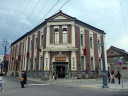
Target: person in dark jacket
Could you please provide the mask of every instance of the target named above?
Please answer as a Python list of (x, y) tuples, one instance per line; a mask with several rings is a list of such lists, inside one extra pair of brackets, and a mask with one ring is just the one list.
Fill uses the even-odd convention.
[(26, 87), (27, 81), (27, 74), (25, 70), (24, 75), (24, 83)]
[(117, 83), (120, 84), (121, 75), (119, 71), (118, 72), (116, 76), (117, 77), (119, 82)]
[(62, 67), (60, 71), (61, 78), (63, 78), (63, 72)]
[(24, 71), (22, 71), (21, 74), (20, 83), (21, 81), (21, 88), (24, 88), (24, 79), (25, 75), (24, 77)]

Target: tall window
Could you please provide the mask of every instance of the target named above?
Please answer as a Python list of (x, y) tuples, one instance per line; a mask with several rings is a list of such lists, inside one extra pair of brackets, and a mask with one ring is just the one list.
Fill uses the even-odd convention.
[(98, 48), (100, 51), (100, 40), (98, 40)]
[(34, 70), (36, 70), (36, 57), (35, 59), (35, 63)]
[(63, 43), (67, 43), (67, 28), (63, 28)]
[(92, 37), (90, 37), (90, 48), (92, 48)]
[(101, 69), (101, 59), (99, 59), (99, 66)]
[(37, 50), (37, 37), (36, 39), (35, 47)]
[(81, 45), (83, 45), (83, 34), (81, 34)]
[(84, 57), (82, 55), (81, 59), (82, 71), (84, 71)]
[(29, 69), (31, 72), (31, 58), (29, 61)]
[(58, 28), (55, 28), (54, 31), (54, 44), (59, 44), (59, 32)]
[(31, 51), (32, 49), (32, 39), (31, 41)]
[(42, 72), (42, 67), (43, 63), (42, 65), (43, 61), (42, 63), (42, 56), (40, 59), (40, 69)]
[(41, 46), (43, 46), (43, 35), (41, 35)]
[(91, 69), (93, 72), (93, 58), (91, 58)]

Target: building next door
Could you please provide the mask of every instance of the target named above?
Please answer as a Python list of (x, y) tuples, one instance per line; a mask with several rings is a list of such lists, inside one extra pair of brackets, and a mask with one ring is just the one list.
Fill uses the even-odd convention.
[[(66, 77), (67, 79), (68, 75), (68, 62), (54, 62), (53, 64), (53, 68), (56, 72), (57, 78), (65, 78)], [(63, 76), (62, 74), (63, 72)]]

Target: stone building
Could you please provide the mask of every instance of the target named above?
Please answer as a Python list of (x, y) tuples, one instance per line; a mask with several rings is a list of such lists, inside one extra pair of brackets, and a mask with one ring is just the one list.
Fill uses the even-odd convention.
[[(99, 43), (104, 42), (104, 47), (106, 44), (105, 41), (105, 32), (101, 30), (83, 22), (60, 11), (52, 16), (48, 18), (42, 23), (27, 33), (11, 44), (10, 55), (9, 71), (8, 74), (9, 75), (13, 73), (17, 76), (19, 76), (22, 70), (26, 70), (28, 74), (29, 77), (38, 78), (48, 77), (51, 78), (52, 76), (53, 69), (57, 71), (57, 76), (59, 79), (60, 75), (60, 71), (62, 68), (64, 75), (62, 76), (68, 78), (72, 77), (76, 77), (78, 73), (82, 75), (83, 79), (85, 75), (85, 70), (89, 70), (90, 75), (94, 73), (100, 68), (102, 69), (101, 47)], [(106, 52), (105, 46), (104, 48), (104, 53), (106, 65), (107, 67), (107, 61)]]
[(117, 48), (118, 47), (111, 46), (107, 51), (107, 57), (108, 67), (108, 71), (111, 71), (109, 72), (114, 71), (114, 72), (116, 76), (116, 74), (119, 70), (121, 74), (122, 72), (122, 77), (125, 78), (127, 77), (128, 79), (128, 52), (125, 51), (125, 50)]

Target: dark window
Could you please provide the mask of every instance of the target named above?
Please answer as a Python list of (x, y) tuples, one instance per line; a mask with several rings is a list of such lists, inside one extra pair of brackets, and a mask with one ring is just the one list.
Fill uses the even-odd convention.
[(43, 46), (43, 35), (41, 35), (41, 46)]
[(83, 34), (81, 34), (81, 45), (83, 45)]
[(82, 71), (84, 71), (84, 57), (81, 57), (81, 59)]
[(92, 49), (92, 37), (90, 37), (90, 46)]

